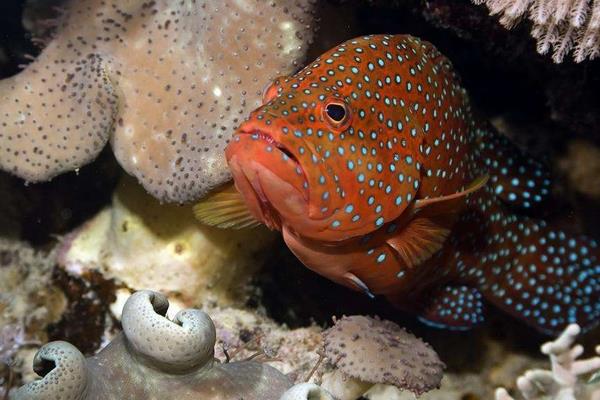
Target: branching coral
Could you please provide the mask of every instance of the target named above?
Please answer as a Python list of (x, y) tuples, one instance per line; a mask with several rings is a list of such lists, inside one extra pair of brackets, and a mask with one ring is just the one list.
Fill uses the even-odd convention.
[(36, 60), (18, 75), (0, 82), (0, 167), (30, 181), (43, 181), (63, 172), (75, 169), (93, 160), (110, 138), (118, 162), (156, 197), (165, 201), (184, 202), (193, 200), (230, 178), (222, 153), (232, 130), (248, 111), (258, 106), (262, 89), (274, 76), (290, 72), (302, 58), (311, 37), (311, 0), (226, 0), (222, 1), (178, 0), (69, 0), (54, 37)]
[(214, 361), (215, 328), (209, 316), (200, 310), (186, 309), (177, 313), (172, 321), (164, 317), (168, 308), (168, 300), (157, 292), (141, 291), (132, 295), (125, 305), (122, 318), (123, 332), (97, 355), (87, 359), (73, 346), (65, 342), (51, 342), (40, 349), (34, 360), (34, 370), (44, 378), (28, 384), (15, 391), (12, 400), (57, 399), (67, 400), (156, 399), (174, 398), (182, 400), (201, 399), (236, 400), (242, 398), (246, 400), (278, 400), (291, 385), (289, 379), (272, 367), (253, 361), (245, 361), (220, 364)]
[(500, 22), (508, 28), (513, 27), (522, 17), (526, 16), (533, 22), (532, 36), (537, 39), (537, 48), (539, 53), (546, 54), (552, 49), (554, 62), (560, 63), (564, 58), (574, 48), (573, 54), (575, 61), (580, 62), (587, 58), (592, 59), (600, 56), (600, 0), (472, 0), (477, 4), (485, 3), (489, 9), (492, 15), (501, 15)]
[[(580, 332), (580, 326), (573, 324), (568, 326), (562, 334), (554, 341), (548, 342), (542, 345), (541, 352), (549, 357), (551, 362), (551, 370), (530, 370), (517, 379), (517, 385), (523, 397), (528, 400), (540, 400), (544, 399), (561, 400), (573, 400), (587, 398), (595, 400), (600, 399), (600, 387), (595, 387), (589, 393), (579, 380), (580, 376), (600, 369), (600, 357), (593, 357), (588, 359), (578, 360), (583, 352), (583, 347), (579, 345), (574, 345), (576, 337)], [(514, 400), (505, 389), (499, 388), (496, 392), (496, 400)], [(595, 350), (600, 355), (600, 345)]]

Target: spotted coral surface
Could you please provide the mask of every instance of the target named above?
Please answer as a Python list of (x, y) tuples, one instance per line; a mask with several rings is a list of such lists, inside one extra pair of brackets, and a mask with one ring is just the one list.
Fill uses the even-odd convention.
[(436, 352), (426, 343), (392, 322), (366, 316), (351, 316), (342, 318), (336, 321), (334, 326), (323, 333), (325, 354), (330, 361), (342, 372), (349, 376), (371, 384), (382, 383), (387, 384), (411, 391), (417, 395), (439, 387), (443, 376), (444, 363), (440, 361)]
[(290, 73), (302, 59), (312, 35), (312, 0), (226, 0), (217, 2), (194, 0), (71, 0), (66, 5), (54, 37), (36, 60), (16, 76), (0, 81), (0, 167), (30, 181), (45, 181), (63, 172), (73, 170), (93, 160), (109, 140), (118, 161), (128, 173), (135, 176), (151, 194), (163, 201), (184, 202), (194, 200), (230, 178), (222, 152), (232, 132), (246, 113), (258, 106), (263, 87), (275, 76)]

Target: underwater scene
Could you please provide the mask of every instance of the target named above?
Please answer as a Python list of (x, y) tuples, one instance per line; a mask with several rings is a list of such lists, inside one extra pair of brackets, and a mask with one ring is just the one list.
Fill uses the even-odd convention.
[(0, 400), (411, 400), (600, 400), (600, 0), (0, 0)]

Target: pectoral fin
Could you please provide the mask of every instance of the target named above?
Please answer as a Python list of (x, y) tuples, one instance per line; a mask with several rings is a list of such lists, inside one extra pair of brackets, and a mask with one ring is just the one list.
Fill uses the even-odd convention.
[(435, 253), (441, 249), (451, 230), (437, 224), (432, 220), (428, 218), (416, 217), (409, 222), (398, 234), (393, 236), (386, 241), (388, 245), (394, 249), (396, 253), (402, 260), (407, 268), (413, 268), (429, 258)]
[(261, 225), (259, 221), (255, 219), (246, 205), (243, 198), (232, 182), (222, 188), (211, 193), (204, 198), (193, 207), (194, 214), (197, 219), (204, 224), (221, 228), (225, 228), (238, 229), (254, 227)]
[(413, 268), (426, 260), (442, 248), (450, 233), (455, 217), (462, 209), (461, 201), (465, 196), (478, 190), (486, 184), (488, 177), (485, 175), (476, 179), (462, 191), (449, 195), (432, 198), (416, 200), (412, 208), (408, 211), (407, 216), (401, 219), (399, 223), (403, 225), (401, 229), (387, 240), (387, 244), (392, 247), (408, 268)]

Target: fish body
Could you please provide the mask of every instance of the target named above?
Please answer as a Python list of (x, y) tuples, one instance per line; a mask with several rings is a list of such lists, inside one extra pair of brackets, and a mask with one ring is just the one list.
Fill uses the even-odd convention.
[(383, 295), (399, 307), (417, 313), (430, 325), (463, 330), (482, 322), (485, 303), (491, 303), (520, 318), (544, 332), (555, 333), (572, 321), (589, 328), (600, 320), (600, 269), (597, 245), (592, 239), (553, 229), (543, 221), (519, 216), (515, 211), (542, 203), (549, 194), (549, 176), (542, 166), (521, 153), (515, 146), (473, 117), (468, 97), (449, 61), (432, 45), (409, 35), (375, 35), (353, 39), (334, 48), (291, 77), (278, 79), (264, 92), (264, 103), (241, 125), (225, 151), (236, 187), (254, 218), (273, 229), (280, 230), (287, 245), (307, 267), (336, 282), (371, 295)]

